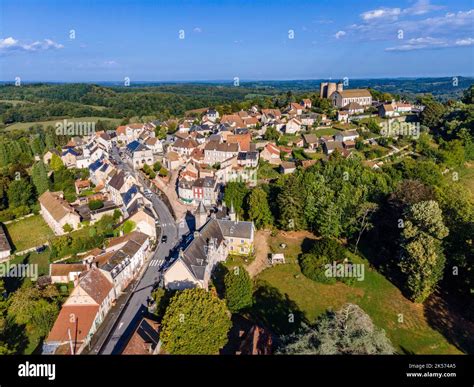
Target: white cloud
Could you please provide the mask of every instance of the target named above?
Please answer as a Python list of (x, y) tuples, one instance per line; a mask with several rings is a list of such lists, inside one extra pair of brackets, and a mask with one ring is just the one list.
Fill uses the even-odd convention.
[(334, 35), (336, 39), (340, 39), (342, 37), (346, 35), (346, 32), (341, 30), (339, 31)]
[(460, 39), (456, 40), (455, 44), (458, 46), (467, 46), (474, 45), (474, 38), (463, 38), (465, 39)]
[(374, 21), (378, 20), (387, 19), (396, 20), (400, 14), (402, 9), (398, 8), (379, 8), (381, 9), (372, 10), (365, 12), (360, 15), (364, 21)]
[(45, 39), (41, 41), (37, 41), (29, 43), (22, 42), (12, 37), (8, 37), (0, 40), (0, 53), (4, 53), (17, 51), (30, 52), (42, 51), (54, 49), (62, 49), (64, 46), (61, 44), (57, 43), (50, 39)]
[(407, 8), (403, 10), (403, 13), (410, 15), (420, 15), (424, 14), (444, 8), (444, 7), (432, 4), (431, 4), (430, 0), (417, 0), (412, 7)]
[(409, 40), (405, 43), (401, 45), (387, 48), (386, 47), (385, 51), (410, 51), (426, 49), (437, 49), (454, 47), (463, 46), (469, 46), (474, 45), (474, 38), (467, 38), (454, 40), (450, 40), (441, 38), (425, 37), (420, 37), (418, 38), (414, 38)]

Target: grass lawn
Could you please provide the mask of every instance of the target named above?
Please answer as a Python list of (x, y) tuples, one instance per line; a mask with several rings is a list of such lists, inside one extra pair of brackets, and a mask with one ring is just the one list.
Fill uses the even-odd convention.
[(258, 179), (274, 179), (279, 178), (280, 174), (278, 171), (279, 166), (278, 165), (274, 165), (264, 161), (261, 161), (258, 168), (257, 173)]
[(323, 129), (317, 129), (310, 132), (313, 134), (314, 134), (319, 137), (329, 135), (329, 136), (334, 135), (340, 132), (341, 131), (333, 128), (325, 128)]
[[(258, 280), (266, 284), (274, 292), (278, 291), (279, 295), (296, 316), (300, 316), (310, 323), (314, 322), (317, 317), (328, 309), (337, 309), (349, 302), (356, 303), (369, 314), (376, 325), (384, 329), (399, 353), (432, 354), (457, 354), (461, 353), (456, 347), (449, 343), (444, 336), (430, 326), (425, 317), (426, 313), (424, 305), (414, 304), (403, 296), (399, 289), (374, 269), (370, 268), (369, 262), (360, 257), (354, 257), (353, 262), (365, 264), (365, 277), (363, 281), (355, 281), (355, 285), (349, 286), (339, 282), (333, 285), (327, 285), (315, 282), (307, 278), (301, 273), (296, 257), (301, 253), (303, 237), (293, 238), (277, 236), (270, 238), (269, 243), (272, 252), (284, 252), (288, 263), (283, 265), (278, 265), (265, 270), (258, 276)], [(280, 246), (281, 242), (287, 245), (283, 250)], [(402, 316), (404, 322), (398, 322)]]
[(341, 130), (343, 131), (352, 129), (356, 129), (359, 128), (355, 125), (351, 123), (337, 123), (339, 124), (334, 124), (333, 127), (335, 129)]
[[(53, 126), (58, 122), (63, 120), (65, 118), (59, 117), (55, 120), (44, 121), (34, 122), (21, 122), (10, 125), (5, 128), (5, 130), (26, 130), (37, 125), (42, 125), (46, 127), (50, 125)], [(98, 120), (105, 121), (112, 121), (114, 124), (119, 125), (122, 119), (109, 118), (105, 117), (88, 117), (68, 118), (66, 117), (67, 121), (76, 122), (80, 121), (81, 122), (97, 122)]]
[(244, 266), (244, 267), (248, 265), (255, 259), (254, 255), (245, 256), (243, 255), (229, 255), (224, 264), (226, 267), (231, 268), (237, 266)]
[(5, 226), (12, 242), (14, 250), (20, 251), (43, 244), (50, 238), (55, 235), (40, 215), (35, 215), (16, 222), (9, 223)]
[(297, 134), (285, 134), (281, 136), (278, 141), (279, 144), (287, 144), (296, 142), (300, 140), (301, 140), (301, 135)]

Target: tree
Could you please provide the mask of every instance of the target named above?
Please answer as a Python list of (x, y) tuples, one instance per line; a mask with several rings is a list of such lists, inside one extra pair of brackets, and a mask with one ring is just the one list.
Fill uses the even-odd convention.
[(162, 164), (158, 161), (156, 161), (153, 165), (153, 169), (155, 172), (159, 172), (162, 167)]
[(436, 101), (430, 96), (426, 96), (421, 99), (421, 103), (425, 106), (423, 110), (420, 115), (420, 120), (422, 125), (426, 126), (432, 129), (437, 127), (439, 125), (441, 118), (445, 112), (445, 107), (440, 103)]
[(268, 126), (264, 134), (264, 139), (268, 141), (278, 141), (280, 134), (273, 125), (269, 127)]
[(127, 234), (133, 231), (136, 227), (136, 223), (131, 220), (126, 220), (122, 226), (122, 230), (124, 234)]
[(59, 312), (57, 301), (59, 294), (55, 286), (51, 285), (42, 290), (30, 285), (28, 286), (23, 286), (13, 293), (11, 297), (10, 306), (7, 313), (12, 316), (18, 324), (25, 324), (35, 330), (41, 336), (45, 336), (51, 328)]
[(294, 231), (306, 228), (306, 223), (304, 215), (305, 200), (304, 199), (305, 194), (304, 192), (304, 188), (296, 176), (292, 175), (283, 176), (283, 180), (278, 183), (282, 186), (277, 197), (277, 202), (279, 210), (278, 216), (280, 227), (286, 230), (290, 230)]
[(355, 251), (357, 252), (359, 242), (363, 233), (370, 230), (373, 226), (371, 219), (373, 215), (378, 209), (378, 205), (375, 203), (368, 202), (364, 203), (358, 211), (358, 215), (356, 221), (357, 227), (359, 232), (357, 238), (355, 245)]
[(8, 196), (9, 206), (13, 207), (27, 206), (33, 203), (33, 188), (31, 184), (25, 179), (18, 179), (20, 180), (15, 180), (10, 183), (8, 190)]
[(267, 194), (262, 188), (257, 187), (253, 189), (249, 196), (248, 204), (249, 212), (249, 219), (254, 222), (256, 227), (260, 229), (272, 224), (272, 214), (268, 203)]
[(43, 194), (43, 193), (49, 189), (49, 180), (45, 166), (43, 162), (39, 161), (33, 166), (32, 171), (32, 180), (38, 194), (39, 195)]
[(242, 266), (237, 266), (228, 271), (224, 277), (225, 293), (225, 297), (229, 310), (234, 313), (238, 312), (251, 306), (253, 302), (253, 286), (252, 281), (247, 271)]
[(160, 337), (163, 343), (164, 350), (171, 354), (217, 354), (227, 341), (227, 334), (231, 327), (230, 315), (226, 307), (225, 302), (205, 289), (196, 288), (194, 289), (188, 289), (178, 293), (173, 297), (162, 321), (162, 331)]
[(171, 298), (174, 293), (175, 292), (159, 287), (157, 289), (152, 292), (152, 297), (156, 305), (155, 315), (159, 318), (162, 319), (170, 302)]
[(406, 213), (402, 233), (401, 256), (400, 267), (403, 273), (407, 275), (406, 285), (410, 298), (416, 302), (422, 302), (434, 291), (437, 284), (442, 277), (445, 263), (445, 259), (440, 241), (450, 233), (444, 224), (441, 209), (436, 201), (431, 200), (417, 203), (412, 205)]
[(64, 168), (64, 165), (60, 157), (54, 153), (53, 153), (51, 158), (50, 165), (51, 169), (55, 172), (56, 172)]
[(437, 189), (436, 196), (443, 213), (444, 222), (450, 231), (449, 235), (443, 240), (443, 248), (447, 259), (446, 264), (445, 276), (452, 288), (456, 289), (460, 293), (470, 297), (474, 292), (474, 244), (472, 241), (474, 233), (474, 198), (469, 190), (462, 185), (458, 184), (450, 184)]
[(235, 210), (236, 214), (243, 216), (244, 212), (243, 206), (245, 197), (249, 192), (249, 190), (243, 182), (230, 182), (225, 186), (224, 197), (225, 202), (228, 206), (233, 205)]
[(371, 319), (358, 305), (352, 304), (347, 304), (338, 311), (334, 312), (329, 311), (318, 319), (314, 328), (304, 326), (303, 332), (282, 338), (282, 344), (277, 353), (286, 354), (322, 355), (349, 354), (365, 355), (388, 354), (393, 354), (395, 351), (390, 341), (387, 337), (384, 330), (377, 328), (373, 323)]

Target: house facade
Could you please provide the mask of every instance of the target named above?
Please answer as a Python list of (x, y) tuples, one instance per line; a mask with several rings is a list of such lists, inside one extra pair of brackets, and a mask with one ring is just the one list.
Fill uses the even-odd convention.
[(65, 200), (62, 192), (54, 192), (46, 191), (38, 199), (40, 204), (41, 210), (40, 212), (43, 218), (57, 236), (65, 234), (64, 228), (67, 224), (74, 230), (78, 228), (81, 220), (80, 216), (69, 203)]

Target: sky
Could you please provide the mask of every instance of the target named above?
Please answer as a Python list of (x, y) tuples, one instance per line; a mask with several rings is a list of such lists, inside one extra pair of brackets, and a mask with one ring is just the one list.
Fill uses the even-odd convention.
[(260, 80), (320, 79), (449, 76), (474, 76), (474, 2), (470, 0), (399, 0), (395, 1), (319, 0), (282, 1), (278, 0), (167, 0), (60, 0), (0, 0), (0, 81), (14, 81), (17, 76), (23, 81), (97, 82), (102, 81), (153, 81)]

